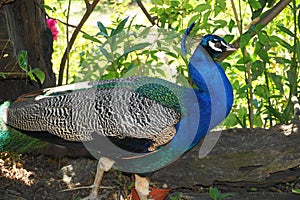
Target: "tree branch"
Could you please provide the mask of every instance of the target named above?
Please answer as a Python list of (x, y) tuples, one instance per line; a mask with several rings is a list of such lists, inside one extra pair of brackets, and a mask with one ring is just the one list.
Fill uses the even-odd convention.
[(141, 1), (142, 0), (136, 0), (137, 3), (147, 18), (151, 23), (153, 26), (156, 25), (154, 20), (155, 19), (151, 17), (151, 16), (146, 9)]
[[(66, 57), (67, 62), (66, 77), (66, 84), (68, 84), (69, 68), (69, 57), (70, 49), (68, 45), (67, 46), (67, 59)], [(69, 0), (68, 4), (67, 15), (67, 23), (69, 23), (69, 19), (71, 4), (71, 0)], [(67, 44), (68, 44), (69, 44), (69, 28), (67, 25), (66, 30), (66, 34)]]
[[(57, 18), (54, 18), (46, 14), (46, 15), (48, 19), (52, 19), (58, 21), (58, 22), (63, 24), (64, 25), (72, 28), (76, 28), (77, 26), (63, 21)], [(80, 30), (81, 33), (86, 34), (88, 34), (84, 31)]]
[[(252, 35), (252, 37), (256, 35), (256, 31), (252, 28), (260, 24), (261, 25), (263, 25), (262, 29), (264, 27), (278, 15), (291, 1), (292, 0), (282, 0), (279, 2), (271, 9), (257, 22), (252, 25), (243, 35), (245, 35), (251, 33)], [(224, 52), (226, 53), (222, 54), (218, 60), (221, 61), (223, 60), (233, 53), (234, 52)], [(239, 37), (233, 44), (234, 46), (238, 48), (239, 46), (240, 41), (241, 37)], [(253, 23), (252, 21), (251, 24)]]
[(58, 81), (58, 86), (62, 85), (63, 77), (66, 61), (67, 61), (68, 51), (70, 51), (74, 43), (76, 38), (84, 24), (89, 17), (100, 0), (95, 0), (91, 3), (93, 4), (89, 4), (87, 0), (85, 0), (86, 4), (86, 11), (80, 22), (76, 28), (75, 29), (73, 33), (65, 51), (62, 58), (60, 66)]

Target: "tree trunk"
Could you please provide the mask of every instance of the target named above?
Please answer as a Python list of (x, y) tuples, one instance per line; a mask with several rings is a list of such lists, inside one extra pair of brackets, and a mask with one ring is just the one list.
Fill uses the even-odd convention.
[[(52, 35), (50, 29), (47, 28), (45, 18), (45, 11), (42, 5), (45, 1), (41, 0), (32, 0), (12, 1), (14, 2), (0, 0), (0, 74), (5, 72), (5, 77), (0, 77), (0, 101), (11, 99), (11, 101), (24, 93), (55, 85), (55, 76), (52, 70), (51, 56), (53, 51), (52, 45), (53, 41)], [(38, 68), (45, 73), (45, 82), (41, 85), (35, 82), (29, 80), (17, 64), (17, 55), (22, 50), (26, 50), (28, 54), (28, 59), (29, 65), (33, 68)]]

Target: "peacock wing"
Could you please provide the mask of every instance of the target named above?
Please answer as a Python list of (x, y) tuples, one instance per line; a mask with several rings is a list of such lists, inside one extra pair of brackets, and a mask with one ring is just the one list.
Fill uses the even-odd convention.
[(175, 126), (180, 119), (179, 104), (176, 95), (178, 95), (180, 90), (177, 86), (161, 79), (140, 77), (133, 77), (133, 78), (109, 80), (105, 81), (87, 82), (64, 86), (46, 89), (39, 92), (31, 93), (24, 95), (9, 108), (8, 123), (12, 126), (21, 130), (41, 132), (45, 131), (64, 139), (68, 141), (88, 141), (93, 140), (93, 135), (107, 136), (119, 139), (128, 138), (144, 138), (153, 141), (150, 147), (151, 150), (170, 141), (176, 133)]

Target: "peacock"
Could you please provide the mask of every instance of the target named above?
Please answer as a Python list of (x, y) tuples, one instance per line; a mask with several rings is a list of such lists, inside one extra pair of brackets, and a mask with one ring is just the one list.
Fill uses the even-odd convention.
[[(114, 167), (122, 171), (136, 174), (135, 185), (140, 200), (148, 199), (149, 191), (149, 180), (144, 175), (157, 170), (169, 164), (177, 159), (184, 153), (193, 147), (213, 128), (223, 121), (230, 111), (233, 103), (233, 91), (231, 85), (222, 68), (214, 59), (226, 51), (232, 51), (236, 50), (218, 36), (209, 34), (203, 37), (189, 60), (188, 71), (193, 87), (186, 87), (158, 78), (143, 76), (77, 83), (58, 87), (44, 89), (40, 91), (22, 95), (13, 104), (6, 102), (0, 107), (0, 113), (2, 113), (1, 134), (8, 132), (7, 127), (33, 137), (42, 139), (53, 143), (75, 147), (84, 147), (99, 160), (93, 187), (91, 193), (86, 199), (97, 199), (102, 178), (104, 173)], [(195, 24), (193, 22), (184, 34), (182, 41), (182, 51), (186, 53), (185, 43), (188, 36)]]

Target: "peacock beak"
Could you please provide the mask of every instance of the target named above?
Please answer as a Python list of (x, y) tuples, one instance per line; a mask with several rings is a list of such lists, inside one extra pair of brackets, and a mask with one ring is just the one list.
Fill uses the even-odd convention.
[(233, 52), (237, 50), (237, 48), (235, 46), (228, 44), (226, 48), (226, 51), (229, 52)]

